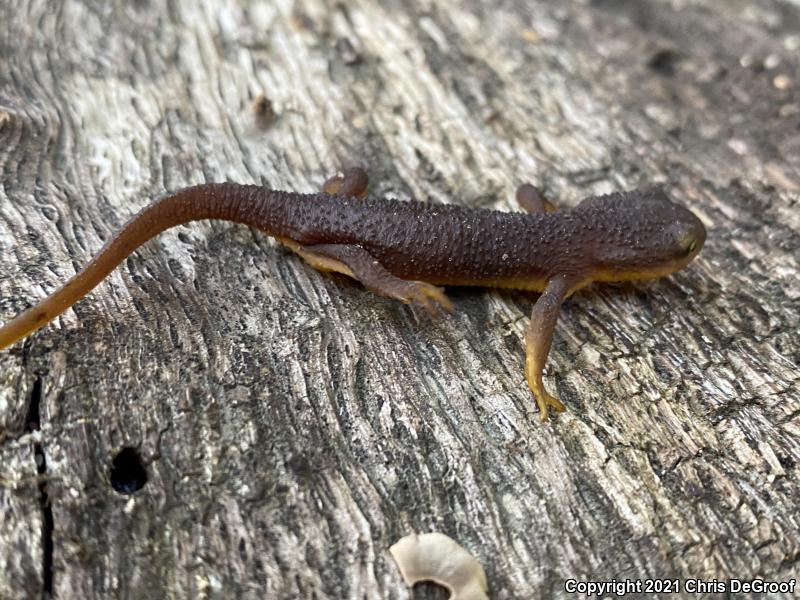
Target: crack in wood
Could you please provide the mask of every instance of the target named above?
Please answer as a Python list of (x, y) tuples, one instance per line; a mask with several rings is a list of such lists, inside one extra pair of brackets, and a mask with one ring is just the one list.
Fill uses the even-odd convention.
[[(53, 541), (54, 519), (48, 492), (47, 463), (42, 442), (37, 440), (34, 444), (34, 454), (39, 481), (38, 485), (39, 495), (39, 506), (42, 513), (42, 530), (41, 534), (42, 554), (42, 599), (46, 600), (52, 597), (53, 587), (53, 559), (54, 545)], [(42, 394), (42, 376), (37, 376), (30, 395), (24, 430), (29, 433), (41, 430), (41, 422), (40, 409)]]

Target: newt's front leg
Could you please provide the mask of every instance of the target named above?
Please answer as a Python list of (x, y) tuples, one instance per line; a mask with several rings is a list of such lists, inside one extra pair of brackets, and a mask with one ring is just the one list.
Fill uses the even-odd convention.
[(548, 417), (550, 408), (558, 412), (564, 411), (565, 407), (560, 401), (546, 392), (542, 379), (542, 374), (551, 345), (554, 331), (561, 305), (564, 299), (579, 286), (577, 281), (567, 276), (559, 276), (550, 280), (545, 290), (535, 304), (532, 310), (530, 323), (526, 331), (526, 352), (525, 373), (528, 384), (536, 399), (540, 412), (541, 421), (546, 421)]

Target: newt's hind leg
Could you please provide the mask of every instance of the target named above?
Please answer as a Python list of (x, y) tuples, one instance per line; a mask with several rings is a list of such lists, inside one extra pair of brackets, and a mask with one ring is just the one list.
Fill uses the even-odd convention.
[(322, 187), (323, 192), (330, 194), (348, 197), (365, 198), (367, 191), (369, 182), (367, 173), (362, 169), (358, 167), (352, 167), (345, 170), (340, 174), (335, 175), (326, 180)]
[(550, 201), (546, 199), (539, 189), (531, 184), (521, 184), (517, 190), (516, 195), (517, 203), (527, 212), (533, 214), (538, 214), (546, 212), (554, 212), (558, 210)]
[(369, 290), (384, 296), (400, 300), (406, 303), (417, 303), (429, 312), (434, 312), (437, 304), (450, 312), (454, 307), (441, 288), (421, 281), (405, 280), (397, 277), (392, 274), (362, 247), (355, 245), (322, 244), (310, 246), (300, 246), (293, 249), (316, 269), (343, 273), (359, 281)]

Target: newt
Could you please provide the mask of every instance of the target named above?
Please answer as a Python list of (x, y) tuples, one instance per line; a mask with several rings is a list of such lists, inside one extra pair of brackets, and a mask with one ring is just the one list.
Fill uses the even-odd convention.
[(537, 291), (542, 294), (534, 304), (525, 336), (525, 377), (545, 422), (550, 410), (564, 411), (564, 405), (545, 390), (542, 377), (560, 308), (566, 297), (593, 282), (614, 282), (659, 278), (685, 267), (699, 252), (707, 236), (702, 222), (689, 210), (671, 201), (660, 187), (588, 197), (571, 210), (558, 211), (531, 185), (520, 186), (515, 199), (527, 212), (505, 212), (446, 204), (365, 198), (368, 182), (365, 172), (356, 168), (326, 181), (322, 193), (305, 194), (273, 190), (261, 186), (226, 183), (210, 183), (187, 188), (158, 199), (131, 218), (75, 276), (45, 298), (0, 328), (0, 350), (7, 347), (48, 323), (88, 293), (137, 248), (166, 229), (195, 220), (220, 219), (248, 225), (278, 239), (317, 270), (342, 273), (360, 282), (370, 291), (433, 311), (438, 306), (450, 311), (454, 307), (441, 286), (479, 286)]

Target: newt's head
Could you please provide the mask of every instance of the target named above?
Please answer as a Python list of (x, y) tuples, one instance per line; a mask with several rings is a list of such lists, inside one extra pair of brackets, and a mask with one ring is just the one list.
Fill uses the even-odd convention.
[(587, 227), (593, 231), (592, 248), (595, 269), (592, 279), (604, 281), (624, 281), (655, 278), (667, 275), (680, 269), (690, 262), (699, 252), (706, 238), (706, 231), (701, 221), (689, 210), (672, 202), (660, 188), (644, 190), (588, 198), (581, 203), (576, 212), (586, 218)]

